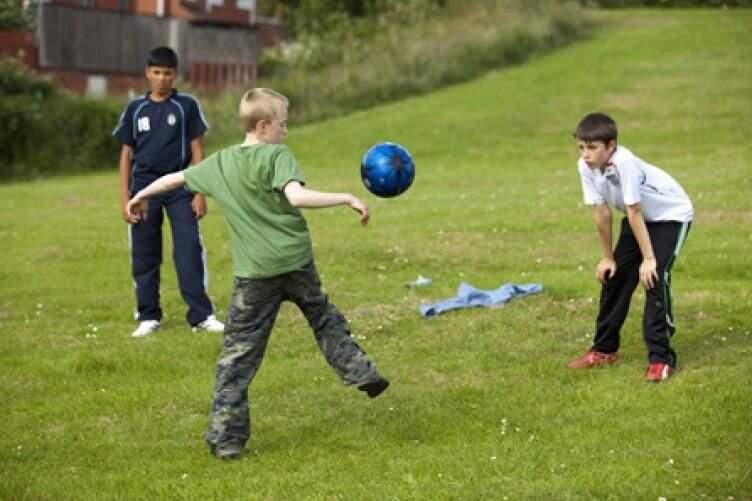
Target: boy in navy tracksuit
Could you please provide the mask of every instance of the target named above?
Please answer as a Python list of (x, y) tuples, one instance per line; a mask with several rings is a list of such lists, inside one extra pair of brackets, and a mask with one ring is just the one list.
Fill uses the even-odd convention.
[[(145, 73), (151, 92), (130, 102), (125, 109), (113, 134), (122, 144), (119, 163), (121, 215), (126, 222), (130, 223), (126, 210), (127, 203), (133, 194), (163, 175), (181, 170), (204, 159), (202, 137), (208, 127), (197, 100), (189, 95), (179, 93), (173, 86), (177, 73), (177, 55), (169, 47), (157, 47), (150, 52)], [(162, 229), (163, 211), (168, 214), (173, 238), (173, 257), (182, 296), (188, 307), (186, 319), (194, 329), (221, 332), (225, 326), (214, 317), (213, 306), (206, 293), (207, 273), (198, 222), (206, 213), (206, 202), (202, 194), (194, 195), (184, 189), (178, 189), (150, 200), (148, 219), (130, 225), (129, 234), (133, 278), (135, 283), (137, 306), (136, 318), (140, 324), (131, 336), (141, 337), (155, 332), (159, 327), (162, 316), (159, 289), (162, 254)]]

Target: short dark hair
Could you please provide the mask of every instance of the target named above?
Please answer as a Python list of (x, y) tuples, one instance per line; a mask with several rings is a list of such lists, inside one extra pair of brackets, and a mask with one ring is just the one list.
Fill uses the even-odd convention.
[(178, 59), (174, 50), (169, 47), (163, 46), (161, 47), (157, 47), (151, 50), (148, 55), (147, 66), (160, 66), (164, 67), (177, 68), (178, 64)]
[(609, 116), (600, 112), (595, 112), (587, 115), (580, 121), (573, 135), (576, 139), (587, 141), (601, 141), (607, 143), (617, 139), (617, 126), (615, 121)]

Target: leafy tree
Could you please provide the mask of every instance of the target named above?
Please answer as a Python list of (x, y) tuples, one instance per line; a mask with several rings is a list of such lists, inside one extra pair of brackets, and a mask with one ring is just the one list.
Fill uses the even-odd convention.
[(303, 34), (318, 33), (340, 26), (348, 20), (375, 16), (408, 10), (428, 10), (432, 7), (445, 5), (448, 0), (272, 0), (265, 2), (261, 2), (263, 14), (270, 15), (279, 9), (282, 11), (284, 23), (294, 34)]
[(31, 29), (33, 26), (33, 21), (32, 16), (21, 8), (16, 0), (0, 0), (0, 31), (12, 29)]

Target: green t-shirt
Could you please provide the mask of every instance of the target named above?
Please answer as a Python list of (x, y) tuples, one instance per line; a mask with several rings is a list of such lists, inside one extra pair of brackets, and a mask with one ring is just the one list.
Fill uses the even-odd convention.
[(294, 180), (304, 184), (304, 176), (292, 153), (284, 144), (260, 144), (251, 146), (233, 146), (219, 151), (185, 170), (184, 175), (188, 188), (193, 192), (199, 192), (214, 198), (222, 209), (229, 226), (229, 232), (232, 245), (234, 274), (239, 277), (250, 278), (267, 278), (298, 269), (312, 260), (313, 254), (309, 231), (305, 220), (299, 209), (292, 206), (282, 191), (287, 183)]

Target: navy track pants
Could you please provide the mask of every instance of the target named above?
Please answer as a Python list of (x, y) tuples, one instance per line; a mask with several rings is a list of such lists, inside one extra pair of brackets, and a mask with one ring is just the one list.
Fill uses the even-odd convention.
[(193, 326), (200, 323), (213, 313), (214, 308), (207, 294), (208, 276), (205, 264), (205, 254), (197, 221), (191, 207), (193, 195), (182, 187), (167, 193), (150, 199), (147, 219), (130, 226), (130, 241), (132, 270), (137, 302), (137, 320), (161, 320), (162, 312), (160, 301), (160, 273), (163, 245), (162, 227), (165, 212), (169, 218), (173, 243), (173, 258), (181, 294), (188, 308), (186, 318), (189, 324)]

